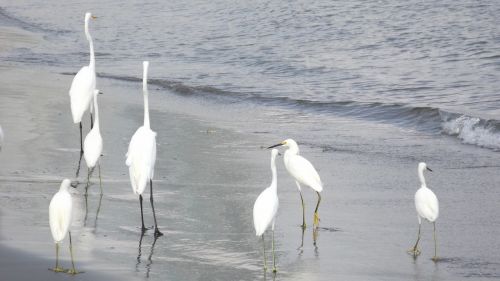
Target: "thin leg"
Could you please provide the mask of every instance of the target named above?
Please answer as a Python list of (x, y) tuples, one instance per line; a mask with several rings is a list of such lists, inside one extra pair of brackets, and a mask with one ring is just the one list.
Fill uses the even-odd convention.
[(152, 208), (154, 220), (155, 226), (155, 237), (161, 236), (164, 234), (159, 231), (156, 218), (154, 206), (153, 193), (152, 180), (150, 180), (150, 201)]
[(274, 242), (274, 230), (272, 230), (272, 246), (273, 262), (273, 272), (275, 273), (277, 272), (276, 265), (275, 251)]
[(51, 270), (55, 272), (64, 272), (64, 270), (61, 266), (60, 268), (58, 263), (59, 249), (59, 243), (55, 243), (56, 249), (56, 263), (54, 268), (49, 268), (49, 270)]
[(90, 168), (88, 168), (87, 183), (85, 189), (85, 195), (87, 195), (89, 186), (90, 184), (90, 176), (91, 172)]
[(100, 197), (97, 210), (96, 213), (95, 221), (94, 226), (95, 229), (97, 229), (97, 224), (98, 216), (100, 211), (102, 200), (103, 195), (101, 192)]
[(98, 164), (99, 176), (99, 181), (100, 185), (101, 197), (103, 194), (102, 183), (101, 176), (100, 161)]
[(90, 114), (91, 126), (91, 130), (93, 127), (93, 116), (91, 112)]
[(266, 254), (265, 247), (264, 234), (262, 234), (262, 242), (263, 248), (264, 264), (264, 271), (267, 271), (267, 267)]
[(81, 162), (83, 157), (83, 153), (84, 154), (82, 150), (80, 153), (80, 155), (77, 168), (76, 173), (76, 178), (78, 178), (81, 166)]
[(88, 196), (87, 191), (84, 195), (85, 199), (85, 212), (84, 223), (84, 227), (86, 226), (88, 214)]
[(321, 201), (321, 197), (319, 192), (316, 192), (318, 196), (318, 201), (315, 209), (314, 216), (314, 220), (313, 227), (318, 227), (319, 225), (319, 221), (320, 221), (318, 213), (318, 209)]
[(300, 190), (299, 189), (300, 199), (301, 197), (301, 202), (303, 214), (303, 221), (302, 228), (306, 229), (304, 228), (306, 228), (305, 215), (305, 206), (302, 194)]
[(140, 206), (141, 212), (141, 216), (142, 227), (141, 229), (143, 234), (146, 230), (146, 229), (144, 225), (143, 212), (143, 199), (142, 195), (139, 195)]
[(80, 152), (82, 155), (84, 151), (83, 149), (83, 145), (82, 130), (82, 124), (80, 121), (79, 125), (80, 133), (80, 138), (81, 148)]
[(408, 253), (413, 254), (414, 257), (418, 256), (420, 254), (420, 250), (418, 250), (418, 245), (421, 235), (421, 222), (419, 222), (418, 234), (416, 242), (413, 248), (411, 248), (408, 252)]
[(433, 258), (432, 259), (433, 261), (437, 261), (438, 260), (437, 253), (437, 244), (436, 229), (436, 225), (434, 221), (433, 223), (434, 231), (434, 235), (435, 249), (435, 253)]
[(69, 230), (68, 235), (69, 233), (69, 238), (70, 244), (69, 246), (71, 259), (72, 267), (72, 269), (68, 270), (67, 274), (74, 274), (80, 273), (76, 271), (74, 263), (74, 260), (72, 248), (72, 240), (71, 233)]
[(302, 228), (301, 243), (299, 247), (296, 249), (299, 250), (303, 251), (302, 248), (303, 248), (304, 240), (305, 228)]

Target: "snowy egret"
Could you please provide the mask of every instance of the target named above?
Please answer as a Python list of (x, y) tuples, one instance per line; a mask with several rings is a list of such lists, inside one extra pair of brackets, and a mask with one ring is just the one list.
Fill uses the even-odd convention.
[(143, 86), (144, 108), (144, 125), (138, 128), (131, 139), (126, 157), (126, 164), (129, 168), (130, 179), (134, 194), (138, 193), (141, 211), (142, 231), (144, 232), (146, 229), (144, 225), (143, 212), (143, 208), (142, 204), (143, 200), (142, 195), (148, 183), (150, 184), (150, 201), (152, 208), (155, 226), (155, 236), (161, 236), (162, 234), (158, 229), (154, 206), (152, 181), (154, 174), (154, 170), (156, 158), (156, 132), (152, 131), (150, 127), (149, 110), (148, 98), (147, 79), (149, 63), (148, 61), (143, 61)]
[(418, 231), (418, 235), (417, 240), (413, 248), (411, 248), (408, 252), (416, 257), (420, 254), (420, 250), (418, 248), (418, 244), (420, 240), (421, 235), (421, 223), (422, 219), (426, 219), (428, 221), (433, 223), (434, 233), (435, 251), (433, 259), (435, 262), (437, 259), (437, 252), (436, 229), (435, 222), (438, 217), (439, 213), (439, 204), (438, 200), (436, 196), (426, 185), (424, 174), (424, 170), (433, 171), (427, 167), (426, 163), (422, 162), (418, 164), (418, 175), (421, 183), (421, 187), (417, 191), (415, 194), (415, 204), (418, 217), (419, 226)]
[(3, 142), (4, 136), (4, 135), (1, 125), (0, 128), (0, 152), (2, 149)]
[(86, 188), (86, 193), (89, 186), (90, 176), (95, 167), (96, 163), (98, 165), (99, 173), (99, 178), (101, 193), (102, 194), (102, 190), (101, 175), (99, 159), (101, 155), (103, 147), (103, 141), (100, 132), (98, 103), (97, 98), (98, 93), (99, 95), (99, 90), (94, 90), (94, 96), (93, 101), (95, 112), (95, 123), (93, 127), (90, 131), (85, 138), (84, 145), (84, 156), (88, 169), (88, 176)]
[(288, 148), (284, 154), (284, 163), (288, 172), (295, 180), (300, 194), (303, 213), (303, 222), (302, 227), (306, 228), (305, 217), (305, 209), (303, 197), (301, 191), (301, 184), (308, 186), (314, 190), (318, 194), (318, 199), (314, 214), (314, 219), (313, 226), (319, 226), (319, 219), (318, 210), (321, 199), (320, 193), (323, 189), (323, 185), (317, 172), (310, 162), (299, 154), (299, 148), (296, 142), (292, 139), (287, 139), (278, 144), (267, 147), (272, 148), (280, 146), (284, 146)]
[(50, 228), (56, 247), (56, 265), (52, 270), (56, 272), (61, 272), (66, 271), (58, 265), (59, 248), (59, 244), (65, 237), (68, 232), (70, 243), (69, 248), (71, 256), (72, 268), (66, 272), (73, 274), (79, 273), (75, 270), (72, 247), (71, 234), (69, 230), (72, 219), (72, 197), (68, 190), (71, 183), (69, 179), (64, 179), (61, 184), (59, 191), (52, 197), (49, 207), (49, 218)]
[[(90, 62), (88, 66), (83, 66), (78, 72), (73, 79), (69, 93), (70, 97), (72, 118), (74, 123), (79, 123), (80, 133), (81, 155), (83, 152), (82, 123), (81, 123), (83, 115), (87, 109), (91, 106), (91, 102), (96, 85), (95, 60), (93, 42), (88, 28), (89, 20), (95, 18), (89, 11), (85, 15), (85, 32), (90, 48)], [(91, 121), (92, 119), (92, 112), (91, 114)]]
[(277, 176), (275, 160), (278, 153), (278, 149), (272, 149), (271, 154), (271, 164), (272, 178), (271, 185), (261, 192), (254, 203), (253, 212), (254, 227), (256, 232), (256, 236), (261, 236), (262, 238), (264, 261), (264, 270), (267, 270), (267, 266), (265, 250), (264, 233), (270, 225), (272, 232), (272, 243), (273, 265), (273, 272), (276, 272), (276, 268), (274, 246), (274, 236), (275, 220), (279, 205), (279, 202), (277, 192)]

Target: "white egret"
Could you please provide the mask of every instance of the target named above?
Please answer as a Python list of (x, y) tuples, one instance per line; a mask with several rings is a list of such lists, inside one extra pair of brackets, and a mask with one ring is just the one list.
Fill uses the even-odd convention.
[(66, 270), (59, 266), (58, 256), (59, 258), (59, 245), (68, 233), (70, 242), (69, 247), (71, 256), (72, 268), (66, 272), (73, 274), (78, 273), (75, 268), (72, 248), (71, 233), (69, 229), (71, 225), (72, 217), (72, 208), (73, 208), (71, 195), (68, 190), (71, 183), (69, 179), (63, 179), (59, 190), (51, 199), (49, 207), (49, 218), (50, 228), (56, 247), (56, 265), (52, 270), (56, 272), (63, 272)]
[(101, 193), (102, 195), (102, 190), (101, 175), (99, 159), (102, 153), (103, 147), (103, 141), (100, 133), (99, 114), (97, 96), (99, 94), (99, 90), (94, 90), (94, 96), (93, 101), (95, 112), (95, 123), (93, 127), (90, 131), (85, 138), (84, 145), (84, 156), (88, 169), (88, 179), (86, 189), (86, 194), (88, 188), (91, 174), (97, 163), (99, 171), (99, 177)]
[(433, 223), (434, 233), (435, 251), (433, 259), (435, 262), (438, 258), (437, 253), (436, 226), (435, 223), (439, 215), (439, 203), (437, 198), (433, 191), (428, 188), (425, 181), (424, 174), (424, 170), (433, 171), (423, 162), (418, 163), (418, 174), (421, 186), (415, 194), (415, 203), (419, 225), (418, 231), (418, 235), (417, 240), (413, 248), (412, 248), (407, 252), (416, 256), (420, 255), (420, 250), (418, 248), (418, 244), (420, 240), (421, 236), (421, 226), (422, 218), (426, 220)]
[(316, 170), (310, 162), (299, 154), (299, 148), (296, 142), (292, 139), (287, 139), (278, 144), (269, 147), (267, 148), (272, 148), (280, 146), (284, 146), (288, 148), (284, 154), (284, 163), (288, 172), (295, 180), (300, 194), (303, 213), (303, 222), (302, 227), (306, 228), (305, 217), (305, 209), (303, 197), (301, 191), (301, 184), (308, 186), (314, 190), (318, 194), (318, 199), (314, 214), (314, 219), (313, 226), (319, 226), (319, 219), (318, 210), (321, 199), (320, 193), (323, 189), (323, 185), (319, 176)]
[(152, 180), (154, 176), (154, 170), (156, 159), (156, 132), (152, 131), (150, 127), (149, 110), (148, 98), (147, 79), (149, 63), (148, 61), (143, 61), (143, 86), (144, 108), (144, 125), (138, 128), (131, 139), (126, 157), (126, 164), (129, 168), (130, 179), (134, 194), (139, 195), (139, 198), (141, 211), (142, 231), (144, 232), (146, 229), (144, 225), (143, 212), (143, 208), (142, 204), (143, 200), (142, 195), (148, 183), (150, 184), (150, 201), (152, 208), (155, 226), (155, 236), (159, 236), (163, 235), (158, 228), (154, 207)]
[(261, 236), (262, 240), (264, 257), (264, 270), (267, 270), (267, 266), (265, 248), (264, 233), (271, 225), (272, 233), (272, 243), (273, 265), (273, 272), (276, 272), (276, 268), (274, 246), (274, 236), (275, 220), (279, 205), (279, 202), (277, 192), (277, 176), (275, 160), (278, 153), (278, 149), (272, 149), (271, 154), (271, 164), (272, 178), (271, 185), (263, 191), (260, 194), (255, 201), (253, 209), (253, 215), (254, 227), (256, 232), (256, 236)]
[[(89, 11), (85, 15), (85, 32), (90, 48), (90, 62), (88, 66), (83, 66), (78, 72), (73, 79), (69, 93), (70, 97), (72, 118), (74, 123), (79, 123), (80, 130), (81, 154), (83, 153), (82, 123), (81, 123), (83, 115), (87, 109), (91, 106), (91, 102), (96, 85), (95, 58), (92, 38), (89, 32), (88, 24), (90, 19), (95, 18)], [(92, 119), (92, 112), (91, 114), (91, 121)]]
[(4, 138), (4, 134), (1, 125), (0, 128), (0, 150), (1, 152), (2, 148)]

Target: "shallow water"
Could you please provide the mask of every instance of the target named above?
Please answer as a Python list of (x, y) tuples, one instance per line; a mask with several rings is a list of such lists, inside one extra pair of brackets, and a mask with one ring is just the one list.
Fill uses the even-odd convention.
[[(500, 277), (498, 190), (499, 137), (498, 124), (498, 43), (497, 5), (447, 2), (438, 5), (430, 3), (325, 3), (217, 2), (147, 3), (95, 2), (59, 4), (57, 14), (46, 2), (22, 1), (1, 4), (0, 22), (23, 29), (30, 36), (27, 44), (2, 53), (3, 86), (0, 107), (0, 121), (6, 133), (5, 146), (0, 155), (0, 188), (2, 207), (2, 243), (26, 250), (48, 259), (53, 258), (45, 209), (61, 177), (73, 177), (78, 159), (77, 142), (78, 132), (70, 121), (67, 93), (74, 72), (89, 59), (83, 33), (83, 11), (90, 10), (99, 17), (91, 26), (97, 52), (98, 87), (106, 93), (100, 99), (104, 148), (102, 164), (104, 194), (96, 220), (100, 197), (97, 184), (90, 187), (87, 220), (81, 186), (73, 192), (78, 209), (74, 226), (75, 245), (85, 271), (108, 271), (115, 275), (155, 280), (238, 280), (273, 279), (273, 274), (263, 275), (260, 241), (254, 236), (250, 210), (258, 193), (270, 183), (269, 152), (261, 148), (290, 137), (299, 141), (302, 154), (315, 164), (326, 186), (320, 211), (321, 224), (315, 248), (310, 227), (304, 234), (304, 246), (301, 250), (300, 201), (295, 186), (278, 159), (280, 208), (276, 234), (279, 280), (486, 280)], [(141, 239), (138, 199), (131, 193), (124, 157), (130, 137), (142, 121), (141, 63), (143, 59), (151, 60), (151, 124), (158, 133), (158, 156), (155, 185), (155, 205), (164, 236), (155, 241), (149, 232)], [(417, 188), (416, 163), (424, 160), (436, 171), (426, 177), (440, 200), (441, 216), (438, 221), (439, 263), (430, 261), (433, 250), (431, 225), (423, 225), (422, 255), (416, 261), (405, 253), (416, 237), (417, 223), (412, 197)], [(316, 196), (305, 188), (307, 219), (311, 222)], [(145, 208), (147, 224), (153, 223), (147, 198)], [(7, 226), (19, 221), (16, 230)], [(84, 181), (85, 167), (78, 180)], [(6, 66), (15, 69), (9, 75)]]

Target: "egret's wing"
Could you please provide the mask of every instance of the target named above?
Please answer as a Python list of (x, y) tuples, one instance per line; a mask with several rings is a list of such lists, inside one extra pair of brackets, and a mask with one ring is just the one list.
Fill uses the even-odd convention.
[(134, 192), (141, 194), (149, 180), (152, 179), (153, 172), (156, 159), (156, 133), (144, 127), (140, 127), (133, 136), (129, 145), (129, 149), (127, 153), (127, 158), (126, 163), (129, 167), (130, 176), (134, 190)]
[(103, 147), (103, 140), (96, 127), (95, 127), (86, 135), (84, 142), (84, 157), (88, 167), (91, 168), (95, 166), (102, 153)]
[(323, 186), (320, 177), (313, 165), (306, 159), (300, 155), (293, 155), (288, 159), (286, 167), (288, 171), (297, 181), (301, 183), (309, 186), (318, 192), (322, 192)]
[(429, 189), (425, 188), (426, 189), (420, 189), (416, 194), (415, 199), (416, 209), (420, 216), (432, 222), (436, 220), (439, 214), (439, 203), (437, 198), (433, 192)]
[(278, 200), (276, 195), (271, 189), (267, 188), (259, 195), (254, 204), (253, 213), (254, 229), (255, 227), (256, 235), (258, 236), (262, 235), (270, 225), (276, 215), (278, 208)]
[(71, 102), (71, 110), (74, 123), (78, 123), (81, 122), (82, 116), (89, 106), (93, 96), (93, 91), (95, 87), (95, 77), (93, 71), (87, 66), (83, 66), (78, 72), (73, 79), (69, 93)]
[(51, 201), (49, 207), (49, 221), (51, 232), (53, 236), (54, 241), (59, 242), (63, 240), (69, 228), (71, 223), (72, 211), (72, 202), (71, 195), (67, 192), (59, 192), (54, 195)]

